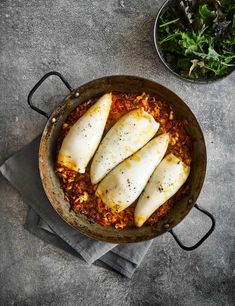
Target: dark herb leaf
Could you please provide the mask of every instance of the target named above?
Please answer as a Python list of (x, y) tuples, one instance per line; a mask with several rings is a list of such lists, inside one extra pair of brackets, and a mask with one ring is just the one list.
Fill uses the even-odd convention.
[(229, 29), (230, 25), (231, 27), (232, 21), (225, 21), (218, 23), (218, 24), (215, 28), (215, 37), (218, 41), (218, 39), (222, 39), (224, 37), (228, 34)]
[(235, 65), (235, 0), (181, 0), (168, 8), (160, 18), (160, 22), (158, 28), (159, 39), (165, 59), (177, 72), (184, 76), (193, 78), (217, 76), (222, 76), (227, 74)]

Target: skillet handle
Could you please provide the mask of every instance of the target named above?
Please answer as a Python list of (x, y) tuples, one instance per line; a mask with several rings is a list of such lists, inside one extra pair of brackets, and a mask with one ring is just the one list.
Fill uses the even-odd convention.
[(207, 233), (194, 245), (189, 247), (184, 245), (178, 237), (173, 230), (171, 230), (169, 231), (175, 240), (181, 248), (187, 251), (191, 251), (199, 247), (211, 234), (214, 230), (215, 226), (215, 219), (211, 213), (210, 213), (206, 210), (201, 207), (197, 204), (196, 203), (194, 207), (206, 215), (211, 219), (212, 223), (211, 227)]
[(64, 77), (59, 73), (55, 71), (51, 71), (44, 75), (35, 85), (31, 90), (29, 93), (28, 98), (28, 103), (31, 108), (35, 111), (46, 117), (48, 120), (50, 116), (50, 114), (48, 114), (44, 111), (33, 105), (32, 100), (33, 95), (35, 92), (46, 79), (51, 76), (54, 75), (60, 78), (61, 80), (64, 84), (69, 90), (71, 92), (73, 91), (72, 87), (70, 85)]

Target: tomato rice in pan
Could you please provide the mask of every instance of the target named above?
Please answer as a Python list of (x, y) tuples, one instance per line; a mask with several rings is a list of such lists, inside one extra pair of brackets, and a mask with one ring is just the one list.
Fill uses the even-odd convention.
[[(120, 93), (112, 92), (112, 104), (107, 122), (105, 128), (104, 134), (124, 115), (131, 110), (142, 107), (145, 111), (152, 115), (156, 121), (160, 123), (160, 127), (155, 136), (168, 132), (170, 136), (170, 142), (166, 154), (172, 153), (180, 159), (187, 165), (190, 166), (192, 158), (192, 139), (187, 133), (185, 128), (188, 124), (186, 119), (178, 118), (171, 107), (167, 103), (147, 94), (143, 92), (141, 95)], [(94, 194), (98, 185), (92, 185), (90, 179), (90, 163), (88, 166), (85, 173), (81, 174), (57, 163), (56, 166), (56, 173), (58, 177), (66, 199), (70, 204), (72, 210), (76, 213), (80, 213), (86, 215), (91, 222), (95, 222), (103, 226), (111, 225), (117, 229), (121, 229), (127, 227), (134, 227), (134, 209), (137, 201), (123, 211), (119, 212), (114, 212), (105, 206), (101, 199)], [(156, 223), (167, 215), (171, 208), (182, 196), (186, 191), (184, 185), (177, 193), (152, 214), (152, 215), (145, 223), (151, 225)], [(60, 139), (58, 145), (60, 146), (65, 136), (71, 127), (89, 108), (96, 101), (90, 100), (78, 106), (67, 118), (63, 125)]]

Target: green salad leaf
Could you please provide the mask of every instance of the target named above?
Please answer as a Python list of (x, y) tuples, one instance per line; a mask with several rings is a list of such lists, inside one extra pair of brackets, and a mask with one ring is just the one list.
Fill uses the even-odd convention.
[(209, 9), (207, 4), (202, 4), (204, 5), (199, 6), (199, 8), (198, 12), (202, 19), (206, 21), (206, 20), (214, 18), (216, 15), (215, 11), (213, 10), (211, 10)]
[(231, 0), (185, 0), (168, 7), (160, 17), (160, 21), (158, 27), (158, 32), (159, 40), (165, 59), (175, 71), (183, 76), (191, 78), (200, 78), (221, 77), (229, 73), (235, 66), (235, 3)]

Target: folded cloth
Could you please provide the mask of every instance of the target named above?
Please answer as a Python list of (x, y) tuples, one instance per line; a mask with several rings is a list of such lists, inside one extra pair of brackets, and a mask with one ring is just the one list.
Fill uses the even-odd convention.
[(2, 174), (20, 193), (25, 203), (31, 208), (26, 221), (25, 228), (42, 239), (46, 240), (64, 249), (81, 257), (89, 264), (91, 264), (98, 260), (103, 262), (110, 267), (127, 277), (131, 278), (137, 267), (138, 267), (150, 246), (152, 241), (147, 241), (139, 243), (127, 244), (115, 244), (98, 241), (83, 235), (63, 221), (54, 210), (47, 198), (41, 183), (38, 166), (38, 155), (40, 136), (28, 145), (8, 159), (4, 163), (0, 168)]

